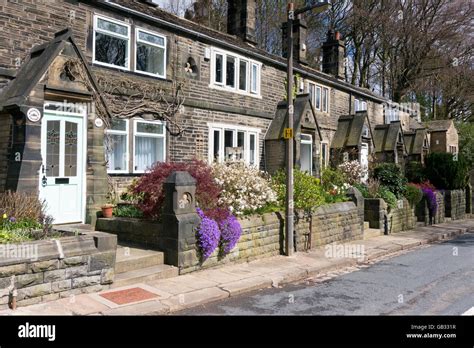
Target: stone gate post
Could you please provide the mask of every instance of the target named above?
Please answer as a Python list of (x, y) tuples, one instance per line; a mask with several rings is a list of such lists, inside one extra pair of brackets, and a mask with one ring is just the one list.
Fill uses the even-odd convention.
[(165, 181), (163, 187), (164, 191), (163, 220), (163, 228), (162, 237), (159, 242), (160, 249), (164, 251), (165, 255), (165, 263), (178, 267), (181, 274), (186, 268), (188, 271), (198, 267), (199, 263), (196, 247), (196, 228), (200, 222), (200, 218), (196, 211), (196, 181), (187, 171), (173, 171)]

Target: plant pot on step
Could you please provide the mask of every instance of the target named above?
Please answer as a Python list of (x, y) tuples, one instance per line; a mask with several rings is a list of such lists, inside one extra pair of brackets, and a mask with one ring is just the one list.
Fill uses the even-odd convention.
[(104, 218), (111, 218), (113, 215), (113, 211), (114, 205), (108, 204), (105, 205), (101, 207), (102, 211), (102, 214)]

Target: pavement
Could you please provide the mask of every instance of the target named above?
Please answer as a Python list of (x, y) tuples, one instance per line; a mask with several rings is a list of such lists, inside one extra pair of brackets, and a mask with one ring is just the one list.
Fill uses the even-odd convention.
[(142, 300), (138, 296), (133, 303), (117, 304), (103, 297), (99, 293), (78, 295), (67, 298), (19, 308), (14, 311), (9, 309), (0, 311), (0, 315), (164, 315), (178, 312), (212, 302), (230, 298), (261, 289), (272, 288), (281, 288), (297, 282), (315, 278), (322, 279), (327, 275), (336, 272), (348, 273), (380, 262), (395, 255), (426, 247), (429, 244), (451, 239), (468, 232), (474, 232), (474, 218), (425, 227), (421, 227), (391, 235), (374, 237), (366, 240), (359, 240), (341, 244), (334, 244), (314, 249), (308, 252), (300, 252), (291, 257), (278, 256), (196, 272), (171, 278), (136, 284), (102, 292), (107, 293), (132, 289), (135, 294), (142, 292), (151, 296)]

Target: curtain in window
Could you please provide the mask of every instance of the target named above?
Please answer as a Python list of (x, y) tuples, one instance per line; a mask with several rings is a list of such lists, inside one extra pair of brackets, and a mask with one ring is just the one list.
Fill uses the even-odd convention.
[(111, 152), (107, 154), (108, 160), (108, 170), (126, 170), (126, 143), (127, 139), (126, 135), (121, 135), (111, 134), (109, 135), (112, 149)]
[(135, 170), (144, 171), (151, 166), (156, 162), (164, 162), (164, 138), (141, 137), (137, 136), (135, 142)]

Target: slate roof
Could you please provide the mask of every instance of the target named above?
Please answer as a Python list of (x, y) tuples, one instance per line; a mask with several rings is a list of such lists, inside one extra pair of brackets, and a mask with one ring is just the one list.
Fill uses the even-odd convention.
[[(165, 11), (155, 6), (150, 5), (138, 0), (112, 0), (107, 2), (87, 1), (82, 1), (96, 7), (104, 7), (118, 11), (125, 11), (142, 19), (150, 22), (154, 25), (164, 27), (173, 32), (185, 32), (190, 36), (192, 31), (198, 40), (221, 46), (226, 45), (229, 50), (239, 50), (246, 54), (251, 55), (257, 59), (263, 59), (270, 60), (281, 66), (286, 67), (286, 59), (280, 56), (266, 52), (265, 50), (253, 46), (245, 42), (239, 38), (198, 24)], [(339, 87), (341, 89), (346, 89), (382, 103), (389, 100), (367, 89), (355, 86), (349, 83), (336, 78), (333, 76), (295, 62), (294, 67), (295, 73), (304, 73), (314, 78), (320, 82)]]
[(395, 151), (397, 147), (399, 133), (402, 131), (400, 121), (396, 121), (389, 124), (380, 125), (376, 125), (374, 130), (374, 134), (375, 152), (388, 152)]
[(406, 149), (408, 154), (411, 155), (415, 155), (422, 154), (423, 152), (424, 145), (424, 141), (427, 135), (427, 131), (424, 129), (418, 129), (413, 131), (407, 132), (404, 133), (404, 140)]
[(330, 148), (336, 148), (355, 147), (359, 146), (361, 139), (364, 125), (367, 121), (369, 130), (370, 130), (370, 126), (366, 111), (364, 112), (358, 112), (354, 115), (341, 116), (338, 120), (337, 130), (336, 131)]
[(413, 117), (410, 117), (409, 122), (409, 126), (410, 130), (423, 129), (425, 129), (425, 126), (419, 122)]
[(437, 131), (446, 131), (452, 126), (453, 122), (452, 120), (434, 120), (427, 122), (427, 124), (428, 130), (432, 132)]
[[(287, 119), (288, 113), (287, 101), (283, 101), (278, 104), (275, 116), (270, 125), (265, 136), (265, 140), (279, 140), (283, 138), (284, 127), (285, 129), (288, 123)], [(311, 103), (309, 94), (300, 94), (295, 98), (294, 105), (294, 129), (295, 131), (299, 129), (303, 122), (303, 118), (309, 110), (313, 117), (319, 137), (321, 140), (321, 135), (314, 108)]]
[(88, 66), (87, 61), (80, 50), (75, 43), (72, 35), (72, 31), (68, 28), (61, 31), (57, 32), (52, 40), (41, 45), (36, 46), (31, 50), (27, 59), (18, 72), (15, 79), (11, 81), (0, 96), (0, 108), (5, 107), (24, 104), (32, 91), (46, 72), (54, 60), (61, 52), (69, 42), (78, 56), (82, 61), (94, 90), (99, 90), (96, 82)]

